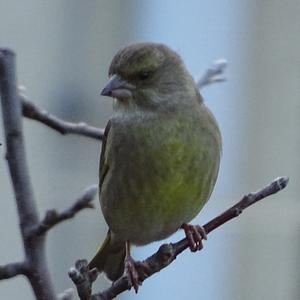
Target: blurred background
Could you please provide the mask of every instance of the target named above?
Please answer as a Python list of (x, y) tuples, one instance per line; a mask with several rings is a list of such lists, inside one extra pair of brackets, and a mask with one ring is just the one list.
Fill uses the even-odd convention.
[[(288, 188), (247, 210), (243, 215), (210, 234), (203, 251), (198, 254), (184, 253), (169, 267), (146, 281), (136, 297), (132, 291), (122, 294), (121, 299), (215, 299), (230, 300), (247, 299), (300, 300), (300, 154), (300, 4), (299, 0), (241, 1), (175, 1), (101, 0), (80, 1), (76, 0), (28, 1), (0, 0), (0, 47), (11, 47), (17, 54), (18, 82), (26, 87), (26, 95), (39, 106), (58, 116), (71, 121), (84, 121), (99, 127), (104, 127), (112, 111), (111, 101), (99, 95), (106, 81), (109, 63), (118, 49), (133, 42), (146, 41), (163, 42), (179, 52), (195, 79), (216, 59), (226, 58), (229, 64), (226, 74), (228, 81), (207, 87), (202, 91), (208, 105), (214, 113), (222, 130), (224, 146), (221, 170), (215, 190), (210, 201), (195, 222), (203, 224), (236, 202), (244, 194), (261, 188), (277, 176), (287, 175), (291, 178)], [(38, 123), (25, 119), (24, 123), (28, 159), (36, 197), (41, 216), (49, 208), (63, 209), (69, 206), (87, 185), (97, 183), (100, 143), (91, 139), (75, 136), (63, 136)], [(104, 238), (107, 228), (101, 216), (97, 199), (97, 209), (83, 211), (74, 219), (56, 227), (48, 234), (48, 260), (57, 292), (73, 286), (66, 274), (77, 258), (92, 258), (98, 245)], [(5, 158), (5, 144), (0, 149), (0, 264), (23, 259), (23, 254), (14, 199)], [(27, 281), (22, 277), (0, 282), (0, 299), (34, 299)], [(156, 250), (159, 243), (135, 249), (133, 257), (144, 258)], [(103, 278), (94, 288), (98, 290), (109, 284)], [(184, 236), (180, 232), (168, 239), (174, 241)], [(3, 142), (2, 121), (0, 140)]]

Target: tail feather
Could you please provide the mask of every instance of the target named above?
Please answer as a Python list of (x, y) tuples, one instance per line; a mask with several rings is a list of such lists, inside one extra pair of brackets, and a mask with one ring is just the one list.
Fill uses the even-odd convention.
[(117, 241), (113, 239), (109, 230), (108, 233), (101, 247), (97, 251), (96, 255), (94, 257), (90, 262), (88, 266), (90, 269), (97, 268), (100, 272), (104, 272), (109, 279), (114, 281), (123, 275), (124, 270), (125, 248), (125, 242)]

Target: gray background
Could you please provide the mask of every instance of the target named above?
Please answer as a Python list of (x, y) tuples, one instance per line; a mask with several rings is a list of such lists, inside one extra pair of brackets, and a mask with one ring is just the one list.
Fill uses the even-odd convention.
[[(230, 300), (247, 299), (300, 300), (300, 220), (299, 216), (300, 118), (300, 2), (296, 0), (232, 1), (142, 1), (76, 0), (28, 1), (0, 0), (0, 46), (11, 47), (17, 54), (19, 84), (26, 86), (28, 97), (41, 107), (63, 118), (73, 121), (86, 121), (96, 126), (104, 127), (111, 113), (111, 100), (98, 96), (107, 79), (107, 71), (111, 58), (120, 47), (139, 41), (153, 41), (166, 43), (181, 54), (192, 74), (197, 78), (216, 58), (225, 57), (229, 63), (227, 74), (228, 82), (205, 88), (203, 95), (219, 122), (223, 134), (224, 148), (220, 175), (212, 198), (195, 222), (203, 223), (231, 205), (245, 193), (257, 190), (276, 176), (289, 175), (291, 179), (288, 189), (247, 210), (243, 215), (210, 235), (203, 252), (195, 255), (186, 252), (170, 267), (145, 282), (136, 297), (133, 292), (124, 293), (119, 299), (215, 299)], [(93, 140), (75, 136), (64, 137), (36, 122), (24, 119), (28, 159), (40, 214), (49, 208), (62, 209), (70, 205), (75, 198), (86, 186), (97, 182), (97, 176), (100, 144)], [(51, 272), (58, 292), (72, 286), (66, 272), (77, 258), (91, 258), (97, 246), (104, 237), (107, 228), (98, 210), (81, 212), (75, 219), (55, 228), (48, 236), (48, 254)], [(15, 206), (5, 159), (5, 147), (1, 146), (0, 154), (0, 264), (22, 259), (23, 251), (20, 239)], [(0, 299), (34, 299), (26, 279), (18, 278), (0, 282)], [(145, 258), (157, 248), (158, 243), (134, 250), (135, 258)], [(173, 241), (183, 236), (181, 231), (169, 239)], [(108, 285), (103, 279), (96, 288)]]

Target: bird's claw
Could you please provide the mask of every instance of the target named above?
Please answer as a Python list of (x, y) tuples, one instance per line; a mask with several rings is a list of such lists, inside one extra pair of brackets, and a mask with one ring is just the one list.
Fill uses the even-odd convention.
[(124, 277), (125, 275), (127, 279), (130, 286), (134, 288), (136, 294), (138, 291), (138, 289), (140, 284), (138, 272), (135, 265), (135, 261), (133, 260), (131, 256), (125, 258), (124, 271)]
[(194, 252), (201, 250), (203, 247), (203, 245), (202, 240), (205, 239), (206, 240), (207, 239), (207, 235), (204, 228), (202, 226), (198, 225), (183, 224), (181, 227), (185, 232), (186, 237), (191, 251)]

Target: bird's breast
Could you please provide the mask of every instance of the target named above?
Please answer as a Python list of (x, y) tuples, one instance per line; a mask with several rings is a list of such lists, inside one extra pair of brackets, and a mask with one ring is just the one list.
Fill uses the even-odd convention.
[(183, 222), (188, 222), (196, 216), (209, 197), (216, 179), (219, 165), (219, 150), (213, 137), (199, 119), (176, 116), (172, 118), (160, 117), (113, 123), (110, 132), (111, 147), (108, 154), (109, 170), (103, 182), (100, 198), (103, 212), (110, 229), (117, 235), (136, 244), (144, 244), (167, 237), (178, 229)]

